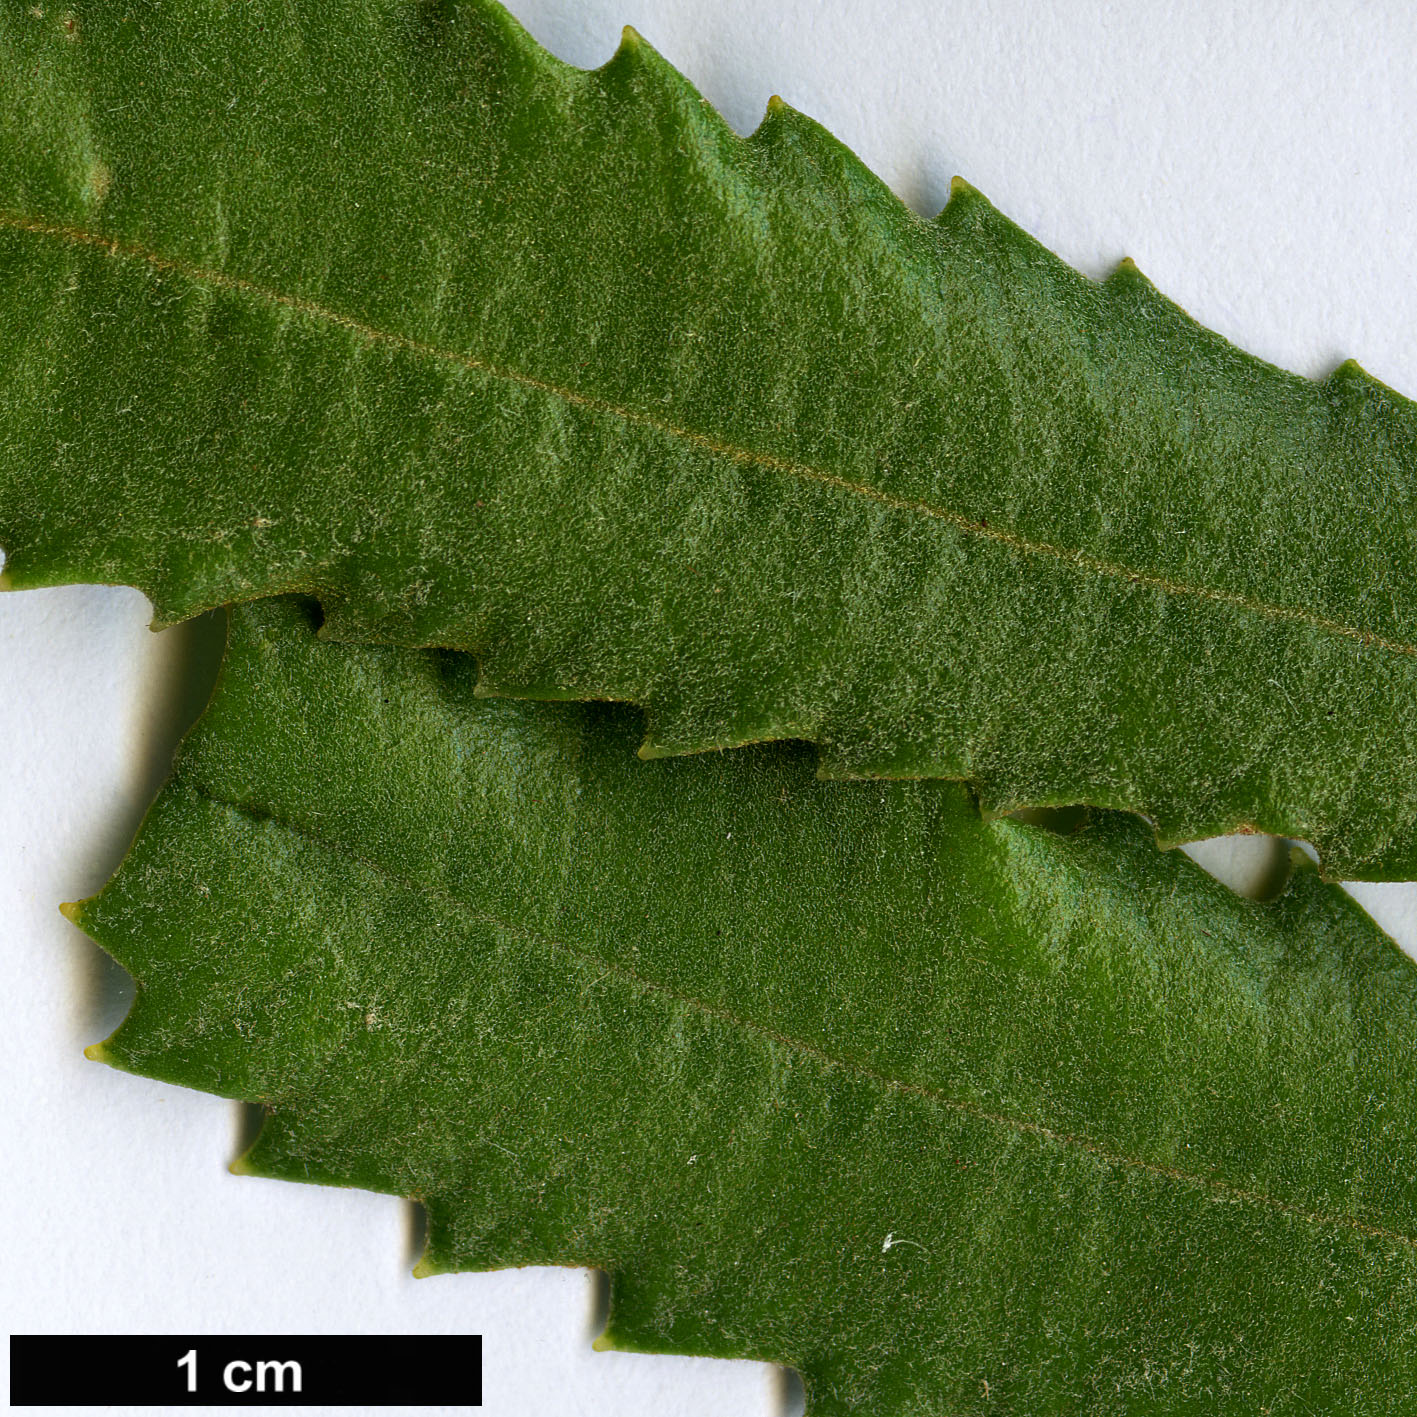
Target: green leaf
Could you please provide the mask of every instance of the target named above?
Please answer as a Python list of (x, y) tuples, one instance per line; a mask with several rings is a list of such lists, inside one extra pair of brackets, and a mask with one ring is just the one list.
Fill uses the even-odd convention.
[(1348, 363), (1317, 384), (1261, 363), (1200, 328), (1126, 263), (1100, 284), (1071, 271), (962, 184), (936, 221), (920, 221), (819, 126), (777, 101), (745, 141), (632, 32), (608, 65), (588, 74), (552, 59), (491, 1), (141, 6), (97, 0), (73, 13), (8, 6), (0, 23), (0, 60), (11, 77), (0, 113), (0, 540), (14, 587), (98, 579), (141, 586), (167, 621), (222, 602), (299, 589), (323, 601), (332, 637), (463, 648), (480, 657), (485, 693), (560, 699), (621, 699), (648, 706), (650, 756), (788, 737), (819, 743), (826, 775), (963, 778), (991, 808), (1083, 802), (1144, 812), (1167, 843), (1249, 826), (1313, 841), (1333, 875), (1417, 877), (1417, 599), (1411, 509), (1417, 442), (1415, 407)]
[(1417, 1403), (1416, 969), (1346, 895), (1303, 866), (1278, 901), (1239, 899), (1178, 853), (1161, 855), (1135, 818), (1103, 813), (1066, 838), (1010, 819), (986, 822), (958, 783), (820, 783), (807, 748), (772, 744), (714, 757), (635, 762), (638, 716), (624, 708), (478, 700), (473, 662), (460, 654), (319, 643), (306, 601), (238, 608), (218, 692), (115, 881), (73, 915), (139, 979), (134, 1012), (97, 1054), (121, 1067), (268, 1106), (265, 1129), (237, 1170), (418, 1196), (431, 1216), (424, 1273), (544, 1263), (603, 1266), (611, 1275), (610, 1346), (777, 1359), (803, 1372), (811, 1413), (1400, 1412)]

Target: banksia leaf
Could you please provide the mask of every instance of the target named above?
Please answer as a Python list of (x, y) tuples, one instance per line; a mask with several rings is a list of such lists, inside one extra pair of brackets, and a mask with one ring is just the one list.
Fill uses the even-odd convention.
[(1411, 540), (1417, 411), (1350, 363), (1315, 383), (1261, 363), (1199, 327), (1127, 263), (1099, 284), (1064, 266), (962, 183), (936, 221), (919, 220), (822, 128), (781, 102), (742, 140), (633, 32), (603, 69), (582, 73), (545, 54), (492, 2), (152, 7), (93, 0), (76, 25), (15, 5), (0, 20), (6, 89), (0, 155), (0, 541), (13, 587), (105, 580), (141, 586), (167, 621), (216, 604), (298, 589), (322, 601), (331, 637), (471, 650), (490, 695), (632, 701), (648, 708), (647, 756), (793, 737), (818, 743), (826, 775), (962, 778), (993, 808), (1083, 802), (1145, 813), (1167, 843), (1247, 826), (1312, 840), (1331, 875), (1417, 877), (1417, 585)]
[(115, 881), (73, 914), (139, 981), (133, 1014), (97, 1053), (121, 1068), (265, 1104), (268, 1120), (238, 1170), (419, 1196), (431, 1215), (424, 1273), (546, 1263), (602, 1266), (612, 1277), (608, 1346), (776, 1359), (802, 1371), (811, 1413), (1409, 1412), (1417, 1400), (1416, 966), (1308, 865), (1269, 903), (1237, 898), (1179, 853), (1161, 855), (1135, 818), (1102, 812), (1066, 838), (1013, 820), (986, 821), (958, 783), (820, 783), (807, 748), (766, 744), (719, 756), (635, 763), (638, 714), (623, 707), (483, 701), (465, 655), (320, 643), (308, 601), (237, 608), (219, 690)]

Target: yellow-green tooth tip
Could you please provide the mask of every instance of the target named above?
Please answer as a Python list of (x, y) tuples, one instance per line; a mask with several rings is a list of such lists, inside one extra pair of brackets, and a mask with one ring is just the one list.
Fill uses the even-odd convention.
[(59, 903), (59, 911), (68, 920), (76, 925), (80, 924), (82, 909), (82, 901), (69, 901)]
[(109, 1056), (105, 1046), (102, 1042), (88, 1045), (83, 1051), (86, 1058), (92, 1061), (104, 1063), (109, 1062)]
[(767, 114), (774, 114), (779, 112), (785, 110), (787, 106), (779, 94), (772, 94), (767, 102), (766, 108)]

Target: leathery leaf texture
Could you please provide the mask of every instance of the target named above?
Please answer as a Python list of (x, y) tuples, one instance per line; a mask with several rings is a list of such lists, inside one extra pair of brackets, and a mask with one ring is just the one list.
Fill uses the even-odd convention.
[(1273, 903), (1239, 899), (1178, 853), (1161, 855), (1135, 817), (1101, 812), (1068, 838), (1009, 819), (986, 821), (963, 785), (935, 781), (822, 783), (802, 745), (761, 745), (731, 754), (636, 762), (637, 713), (622, 706), (538, 705), (476, 697), (474, 662), (460, 653), (322, 644), (308, 600), (237, 608), (219, 690), (114, 882), (72, 913), (139, 981), (133, 1013), (96, 1054), (130, 1070), (267, 1105), (266, 1124), (238, 1170), (418, 1196), (431, 1219), (423, 1273), (547, 1263), (601, 1266), (611, 1274), (611, 1347), (775, 1359), (801, 1371), (811, 1413), (1405, 1413), (1417, 1402), (1416, 969), (1350, 899), (1305, 865)]
[(1167, 843), (1248, 825), (1313, 841), (1332, 875), (1417, 878), (1417, 574), (1411, 542), (1417, 411), (1350, 363), (1316, 383), (1260, 363), (1199, 327), (1126, 263), (1100, 284), (1071, 271), (962, 184), (935, 221), (918, 219), (826, 131), (778, 101), (749, 139), (738, 138), (680, 75), (631, 32), (605, 67), (585, 73), (549, 57), (492, 0), (136, 4), (92, 0), (75, 8), (9, 5), (0, 14), (0, 541), (14, 587), (97, 580), (139, 585), (167, 621), (216, 604), (296, 589), (320, 598), (331, 637), (462, 648), (480, 657), (485, 693), (645, 704), (652, 755), (794, 737), (819, 743), (824, 774), (968, 779), (990, 808), (1080, 801), (1146, 813)]

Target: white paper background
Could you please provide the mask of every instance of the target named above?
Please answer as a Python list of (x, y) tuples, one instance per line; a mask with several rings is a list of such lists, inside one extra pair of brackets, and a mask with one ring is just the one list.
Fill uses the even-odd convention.
[[(1417, 9), (1398, 3), (1216, 6), (897, 0), (513, 0), (512, 9), (557, 54), (583, 65), (604, 61), (628, 21), (694, 80), (740, 131), (752, 130), (772, 92), (827, 124), (922, 214), (938, 210), (957, 171), (1076, 267), (1100, 277), (1125, 253), (1200, 320), (1256, 354), (1317, 377), (1349, 355), (1396, 388), (1417, 393), (1417, 90), (1409, 71), (1417, 45)], [(118, 1022), (126, 996), (122, 977), (54, 908), (97, 889), (119, 858), (163, 772), (181, 714), (180, 689), (198, 638), (188, 631), (150, 636), (143, 597), (123, 590), (73, 589), (0, 597), (0, 1060), (5, 1150), (0, 1173), (0, 1294), (10, 1331), (484, 1332), (487, 1412), (498, 1414), (775, 1414), (795, 1398), (769, 1366), (590, 1352), (595, 1286), (582, 1271), (540, 1270), (412, 1281), (408, 1208), (389, 1198), (229, 1177), (241, 1121), (231, 1104), (88, 1064), (80, 1051)], [(1417, 941), (1417, 887), (1360, 887), (1356, 892), (1410, 950)]]

